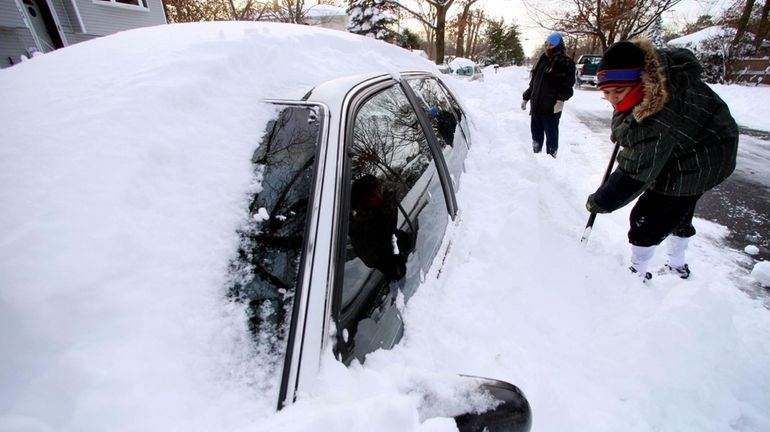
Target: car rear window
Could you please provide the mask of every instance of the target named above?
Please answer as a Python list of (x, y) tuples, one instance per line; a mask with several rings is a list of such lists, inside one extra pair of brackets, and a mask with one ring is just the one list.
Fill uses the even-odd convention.
[(275, 120), (269, 122), (261, 143), (253, 154), (255, 186), (249, 207), (249, 219), (240, 230), (241, 241), (237, 259), (233, 260), (229, 295), (236, 301), (246, 304), (249, 324), (254, 343), (254, 348), (263, 367), (258, 373), (263, 374), (262, 391), (277, 395), (286, 348), (292, 306), (303, 263), (303, 251), (305, 247), (308, 204), (313, 184), (317, 148), (322, 123), (319, 110), (306, 106), (291, 106), (282, 108)]

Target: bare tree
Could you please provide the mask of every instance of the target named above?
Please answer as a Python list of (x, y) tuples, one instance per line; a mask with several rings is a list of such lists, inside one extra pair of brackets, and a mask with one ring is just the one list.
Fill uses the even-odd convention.
[[(418, 20), (422, 26), (425, 35), (424, 48), (430, 59), (436, 60), (435, 33), (435, 27), (429, 24), (435, 21), (436, 10), (424, 3), (417, 3), (417, 7), (419, 11), (427, 19), (423, 20)], [(413, 11), (408, 13), (413, 14)]]
[(760, 47), (764, 39), (768, 36), (768, 32), (770, 31), (770, 0), (765, 0), (764, 6), (763, 6), (759, 23), (755, 37), (754, 42), (754, 48), (758, 50)]
[(746, 0), (739, 20), (736, 26), (736, 31), (735, 36), (733, 40), (733, 46), (737, 46), (743, 37), (744, 34), (746, 33), (749, 22), (754, 6), (755, 0)]
[(164, 0), (164, 7), (169, 21), (174, 23), (189, 22), (209, 21), (228, 20), (233, 18), (232, 7), (228, 0)]
[(423, 26), (432, 30), (435, 37), (435, 60), (436, 64), (442, 64), (444, 60), (445, 48), (446, 20), (447, 13), (454, 3), (455, 0), (419, 0), (417, 4), (425, 3), (429, 6), (431, 13), (427, 14), (423, 12), (415, 10), (399, 2), (399, 7), (411, 15), (423, 24)]
[(305, 21), (306, 10), (305, 5), (305, 0), (272, 0), (272, 6), (269, 10), (265, 18), (271, 21), (299, 24), (303, 24)]
[(479, 0), (463, 0), (461, 4), (462, 6), (462, 11), (458, 17), (456, 26), (457, 36), (455, 46), (455, 54), (459, 57), (466, 57), (466, 51), (465, 41), (466, 37), (466, 31), (471, 14), (471, 6)]
[(559, 10), (547, 10), (541, 7), (535, 7), (533, 0), (523, 0), (526, 7), (535, 20), (541, 27), (552, 30), (559, 30), (580, 38), (591, 37), (597, 38), (603, 50), (616, 41), (632, 38), (645, 33), (661, 14), (677, 4), (682, 0), (570, 0), (559, 3)]
[(164, 0), (164, 7), (169, 21), (177, 23), (186, 22), (212, 21), (231, 20), (258, 20), (267, 12), (270, 7), (270, 3), (261, 3), (254, 0), (248, 0), (239, 2), (237, 7), (233, 0)]
[(480, 9), (472, 10), (468, 20), (466, 32), (467, 36), (465, 52), (468, 57), (473, 57), (477, 55), (479, 51), (479, 43), (482, 30), (487, 20), (484, 11)]

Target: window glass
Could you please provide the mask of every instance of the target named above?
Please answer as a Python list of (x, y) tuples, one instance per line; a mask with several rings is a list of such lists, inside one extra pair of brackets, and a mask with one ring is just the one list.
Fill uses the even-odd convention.
[(349, 145), (351, 176), (349, 188), (349, 215), (344, 254), (345, 263), (338, 320), (339, 338), (337, 349), (346, 363), (356, 359), (362, 362), (366, 354), (379, 348), (391, 348), (403, 335), (403, 324), (395, 302), (400, 292), (407, 299), (421, 282), (440, 246), (448, 219), (443, 193), (430, 149), (415, 112), (400, 87), (394, 86), (373, 96), (361, 106), (355, 116), (353, 132)]
[(317, 110), (305, 107), (287, 107), (280, 112), (277, 119), (269, 123), (262, 141), (252, 157), (256, 186), (250, 204), (250, 218), (239, 232), (241, 240), (237, 258), (232, 263), (229, 294), (234, 300), (247, 304), (249, 327), (254, 338), (256, 350), (263, 368), (265, 391), (278, 391), (281, 373), (279, 369), (283, 363), (294, 296), (298, 285), (306, 240), (305, 235), (309, 200), (313, 184), (316, 148), (321, 131)]
[(421, 77), (406, 80), (419, 98), (424, 110), (429, 113), (433, 129), (439, 143), (442, 147), (442, 152), (456, 191), (459, 190), (459, 183), (460, 175), (464, 170), (464, 162), (468, 149), (468, 143), (460, 125), (463, 114), (458, 103), (436, 79)]
[(447, 95), (435, 79), (420, 78), (406, 80), (419, 98), (423, 108), (429, 116), (433, 130), (442, 148), (453, 145), (455, 136), (458, 129), (458, 119), (450, 101)]

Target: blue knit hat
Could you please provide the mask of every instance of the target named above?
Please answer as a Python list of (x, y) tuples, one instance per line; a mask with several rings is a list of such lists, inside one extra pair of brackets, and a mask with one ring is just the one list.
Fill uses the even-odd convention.
[(553, 32), (546, 38), (545, 42), (555, 46), (558, 46), (562, 41), (562, 37), (560, 33), (558, 32)]

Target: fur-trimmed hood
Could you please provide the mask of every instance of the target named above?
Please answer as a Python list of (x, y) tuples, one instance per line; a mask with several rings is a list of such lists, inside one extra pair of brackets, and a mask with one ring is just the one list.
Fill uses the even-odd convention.
[(685, 79), (690, 80), (697, 80), (701, 72), (701, 67), (697, 60), (689, 50), (683, 49), (656, 49), (648, 39), (637, 38), (631, 41), (643, 51), (645, 58), (645, 64), (642, 71), (642, 78), (645, 88), (645, 95), (643, 99), (632, 111), (634, 117), (638, 123), (662, 110), (676, 88), (679, 82)]
[(632, 41), (644, 52), (645, 62), (642, 72), (642, 80), (644, 84), (645, 94), (641, 102), (633, 109), (632, 113), (637, 122), (641, 123), (646, 118), (660, 111), (668, 100), (669, 96), (667, 85), (667, 78), (665, 70), (659, 59), (657, 52), (652, 43), (645, 39), (636, 39)]

